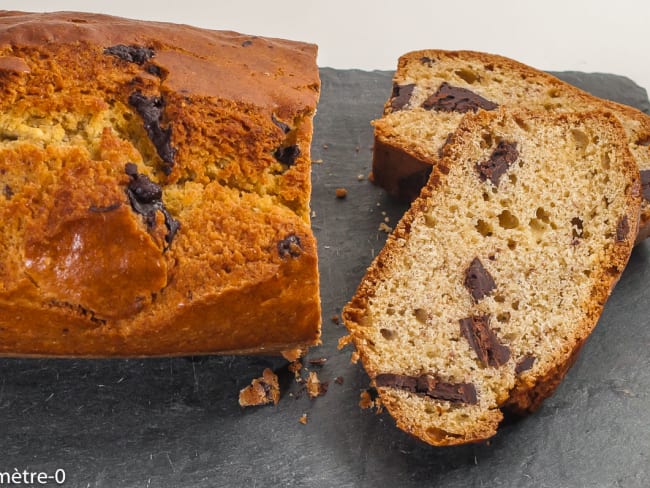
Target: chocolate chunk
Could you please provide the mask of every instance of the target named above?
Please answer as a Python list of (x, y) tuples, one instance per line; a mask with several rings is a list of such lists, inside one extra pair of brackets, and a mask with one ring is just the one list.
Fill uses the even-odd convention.
[(643, 198), (650, 201), (650, 170), (640, 170), (641, 182), (641, 186)]
[(337, 376), (334, 380), (335, 383), (339, 385), (342, 385), (344, 382), (344, 377), (340, 376)]
[(300, 256), (302, 252), (302, 245), (299, 237), (294, 234), (292, 234), (284, 239), (278, 242), (277, 246), (278, 252), (281, 258), (285, 258), (289, 256), (296, 258)]
[(106, 48), (103, 53), (115, 56), (125, 61), (141, 65), (156, 55), (153, 49), (134, 45), (129, 46), (120, 44)]
[(455, 403), (477, 404), (477, 397), (474, 385), (470, 383), (451, 383), (441, 381), (433, 375), (425, 374), (417, 377), (390, 373), (378, 374), (375, 380), (377, 387), (390, 387), (402, 389), (418, 394), (430, 397), (435, 399), (449, 401)]
[(425, 56), (424, 56), (420, 58), (420, 63), (429, 67), (433, 67), (432, 66), (435, 62), (435, 60), (429, 57)]
[(477, 316), (460, 319), (460, 325), (461, 333), (468, 341), (473, 350), (475, 351), (479, 359), (484, 365), (492, 367), (498, 367), (507, 363), (510, 357), (510, 349), (500, 343), (496, 335), (489, 326), (489, 314), (482, 316)]
[(483, 266), (481, 262), (478, 258), (474, 258), (465, 272), (465, 278), (464, 285), (469, 291), (476, 303), (491, 293), (496, 287), (495, 281), (487, 270)]
[(160, 67), (154, 64), (150, 63), (146, 65), (145, 70), (149, 73), (160, 78), (162, 78), (162, 71)]
[(391, 108), (395, 111), (400, 111), (403, 107), (409, 103), (412, 93), (415, 87), (415, 84), (408, 84), (406, 85), (394, 85), (393, 87), (391, 103)]
[(6, 199), (9, 200), (13, 197), (14, 193), (11, 187), (7, 184), (5, 184), (3, 191), (3, 193)]
[(251, 40), (246, 40), (241, 43), (242, 48), (243, 47), (247, 47), (253, 44), (253, 41)]
[(117, 202), (110, 205), (101, 207), (95, 206), (90, 206), (88, 210), (95, 213), (103, 213), (112, 211), (117, 209), (121, 206), (121, 202)]
[(300, 149), (298, 145), (290, 145), (292, 146), (282, 147), (276, 150), (273, 155), (280, 162), (288, 166), (295, 164), (296, 160), (301, 154)]
[(519, 374), (532, 368), (536, 359), (533, 355), (526, 355), (519, 360), (515, 368), (515, 374)]
[(399, 180), (399, 197), (407, 201), (412, 201), (419, 195), (423, 187), (428, 181), (432, 172), (433, 166), (431, 165), (426, 165), (425, 169), (411, 174)]
[(515, 142), (500, 141), (488, 160), (477, 164), (477, 170), (482, 181), (489, 179), (494, 186), (498, 186), (501, 177), (518, 158), (519, 154)]
[(488, 111), (496, 109), (498, 105), (465, 88), (451, 86), (447, 82), (443, 82), (435, 93), (430, 96), (423, 102), (422, 107), (427, 110), (432, 110), (447, 112), (457, 112), (464, 113), (470, 111), (476, 112), (480, 108)]
[(165, 239), (167, 246), (167, 250), (171, 245), (172, 241), (180, 227), (179, 221), (173, 218), (162, 202), (162, 188), (158, 185), (150, 180), (148, 176), (137, 172), (137, 165), (128, 162), (125, 166), (125, 173), (131, 177), (126, 192), (133, 210), (143, 216), (147, 225), (151, 229), (155, 225), (156, 219), (155, 215), (158, 210), (163, 213), (165, 224), (168, 230)]
[(158, 154), (165, 164), (163, 166), (163, 171), (166, 175), (170, 174), (173, 166), (176, 149), (171, 147), (171, 125), (164, 130), (161, 125), (165, 103), (161, 97), (147, 97), (138, 91), (131, 94), (128, 100), (130, 105), (134, 107), (143, 120), (145, 129), (150, 139), (157, 150)]
[(453, 136), (453, 133), (448, 133), (448, 134), (444, 142), (440, 147), (437, 154), (439, 159), (442, 159), (444, 155), (444, 151), (445, 147), (451, 140)]
[(650, 146), (650, 135), (649, 135), (642, 139), (639, 139), (636, 143), (637, 145), (646, 146)]
[(625, 214), (619, 221), (617, 225), (616, 232), (616, 241), (619, 242), (625, 241), (629, 233), (630, 229), (628, 220)]
[(573, 227), (572, 231), (572, 235), (574, 239), (583, 237), (583, 221), (578, 217), (574, 217), (571, 221), (572, 227)]
[(282, 130), (284, 134), (285, 134), (289, 133), (291, 129), (290, 128), (289, 126), (278, 119), (276, 118), (275, 114), (272, 114), (271, 117), (273, 123)]

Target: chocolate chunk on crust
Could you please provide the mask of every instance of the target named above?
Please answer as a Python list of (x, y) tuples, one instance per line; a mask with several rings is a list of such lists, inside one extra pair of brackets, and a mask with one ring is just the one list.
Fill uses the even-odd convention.
[(294, 234), (291, 234), (284, 239), (278, 242), (277, 246), (280, 257), (284, 259), (289, 256), (295, 258), (299, 257), (302, 253), (302, 245), (299, 237)]
[(519, 374), (532, 368), (536, 360), (535, 356), (530, 355), (526, 355), (519, 360), (515, 368), (515, 374)]
[(465, 113), (469, 111), (475, 112), (481, 109), (490, 111), (498, 108), (498, 105), (467, 89), (450, 85), (446, 82), (443, 82), (435, 93), (428, 97), (422, 104), (422, 109), (446, 112), (456, 112)]
[(107, 54), (115, 56), (125, 61), (142, 65), (156, 55), (153, 49), (145, 47), (133, 45), (128, 46), (119, 44), (114, 46), (109, 47), (104, 50), (104, 54)]
[(165, 103), (163, 97), (148, 97), (137, 91), (130, 95), (128, 101), (130, 105), (134, 107), (142, 119), (148, 135), (164, 164), (162, 169), (165, 174), (170, 175), (174, 163), (174, 158), (177, 150), (171, 146), (171, 125), (164, 129), (161, 126)]
[(477, 164), (477, 170), (482, 181), (489, 179), (494, 186), (498, 186), (500, 178), (519, 157), (519, 153), (515, 142), (500, 141), (488, 160)]
[(273, 123), (282, 130), (283, 133), (285, 134), (289, 133), (291, 129), (288, 125), (276, 118), (275, 114), (272, 114), (271, 117)]
[(617, 225), (616, 232), (616, 241), (619, 242), (625, 241), (629, 233), (630, 229), (628, 220), (625, 214), (619, 221)]
[(490, 274), (483, 266), (479, 258), (474, 258), (467, 270), (466, 268), (464, 285), (469, 291), (476, 303), (491, 293), (496, 287), (496, 283)]
[(405, 85), (394, 85), (393, 88), (391, 103), (391, 107), (393, 111), (397, 111), (401, 110), (404, 106), (408, 104), (415, 86), (414, 84), (409, 84)]
[(499, 367), (507, 363), (510, 357), (510, 349), (506, 346), (502, 345), (496, 335), (489, 326), (489, 315), (484, 315), (460, 319), (460, 325), (461, 333), (468, 341), (471, 347), (476, 353), (480, 361), (486, 366), (495, 367)]
[(273, 154), (276, 159), (281, 163), (289, 167), (294, 165), (297, 158), (301, 155), (300, 149), (298, 145), (290, 145), (292, 146), (282, 147), (277, 149)]
[(375, 381), (377, 387), (390, 387), (402, 389), (418, 394), (424, 395), (436, 399), (449, 401), (455, 403), (477, 404), (477, 397), (474, 385), (470, 383), (451, 383), (441, 381), (432, 375), (425, 374), (418, 377), (391, 373), (378, 374)]
[(643, 198), (650, 201), (650, 170), (641, 170), (640, 172)]

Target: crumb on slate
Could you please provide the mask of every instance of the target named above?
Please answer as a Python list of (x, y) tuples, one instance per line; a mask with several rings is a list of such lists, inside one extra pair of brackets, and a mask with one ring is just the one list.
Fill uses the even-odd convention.
[(240, 391), (239, 398), (239, 404), (243, 407), (262, 405), (272, 403), (276, 406), (280, 398), (280, 392), (278, 378), (268, 367), (263, 372), (262, 377), (252, 380), (251, 384)]
[(331, 317), (331, 320), (333, 323), (338, 325), (340, 322), (340, 318), (338, 314), (336, 314)]
[(379, 231), (382, 231), (388, 234), (390, 234), (393, 230), (394, 229), (386, 224), (387, 223), (381, 222), (378, 228)]
[(306, 387), (309, 398), (313, 399), (319, 396), (323, 396), (327, 391), (328, 387), (328, 383), (325, 382), (321, 383), (316, 372), (310, 372), (307, 381)]
[(337, 188), (335, 191), (336, 198), (341, 199), (345, 198), (347, 195), (347, 189), (343, 188)]
[(302, 424), (305, 425), (308, 423), (308, 418), (306, 413), (304, 413), (299, 419), (298, 421)]

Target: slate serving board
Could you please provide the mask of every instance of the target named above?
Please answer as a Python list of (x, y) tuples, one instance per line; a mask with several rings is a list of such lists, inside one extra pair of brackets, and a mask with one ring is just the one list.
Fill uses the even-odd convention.
[[(359, 395), (369, 384), (361, 365), (350, 365), (351, 348), (338, 352), (335, 345), (346, 329), (330, 320), (353, 294), (363, 273), (387, 236), (377, 229), (387, 216), (392, 227), (406, 208), (388, 199), (382, 191), (357, 177), (370, 171), (372, 132), (369, 121), (378, 116), (391, 87), (391, 73), (321, 69), (323, 89), (315, 125), (312, 159), (323, 161), (313, 167), (313, 226), (319, 241), (323, 307), (323, 346), (312, 350), (307, 358), (327, 357), (325, 366), (308, 366), (330, 385), (326, 396), (310, 401), (280, 359), (257, 357), (225, 357), (119, 360), (0, 359), (0, 472), (65, 470), (67, 487), (142, 487), (289, 486), (330, 487), (418, 486), (455, 487), (647, 487), (650, 476), (650, 360), (650, 324), (649, 313), (650, 244), (638, 245), (596, 328), (576, 364), (554, 396), (533, 416), (508, 424), (488, 443), (450, 448), (431, 448), (397, 429), (389, 416), (358, 408)], [(560, 77), (594, 93), (650, 111), (646, 92), (627, 79), (610, 75), (559, 72)], [(269, 366), (280, 374), (283, 395), (278, 407), (239, 408), (238, 391)], [(345, 201), (334, 198), (338, 186), (349, 190)], [(309, 416), (307, 426), (297, 422), (303, 412)], [(342, 386), (332, 380), (343, 376)]]

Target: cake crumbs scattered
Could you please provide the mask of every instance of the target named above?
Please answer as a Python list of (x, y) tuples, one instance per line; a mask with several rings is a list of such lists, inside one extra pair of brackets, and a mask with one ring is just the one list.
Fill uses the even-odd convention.
[(366, 177), (362, 174), (358, 174), (357, 176), (357, 180), (359, 181), (363, 181), (365, 178)]
[(384, 219), (384, 222), (388, 223), (389, 221), (390, 223), (390, 219), (387, 215)]
[(381, 212), (382, 216), (386, 216), (386, 211), (383, 211)]
[(303, 414), (299, 419), (298, 421), (302, 424), (305, 425), (308, 423), (308, 418), (306, 413), (303, 413)]
[(339, 385), (342, 385), (344, 382), (344, 378), (341, 376), (337, 376), (334, 380), (335, 383)]
[(356, 365), (359, 359), (359, 353), (356, 351), (354, 351), (351, 356), (351, 363)]
[(267, 367), (263, 372), (262, 377), (252, 380), (250, 385), (240, 391), (239, 398), (239, 404), (243, 407), (263, 405), (271, 403), (275, 405), (279, 402), (280, 396), (280, 391), (278, 377)]
[(340, 338), (338, 341), (337, 349), (340, 350), (352, 342), (352, 336), (349, 334)]
[(303, 356), (304, 352), (301, 348), (294, 348), (287, 350), (281, 351), (282, 356), (288, 361), (290, 362), (294, 362)]
[(393, 228), (387, 225), (385, 225), (387, 224), (383, 222), (381, 223), (380, 224), (378, 230), (386, 233), (389, 234), (393, 231)]
[(360, 147), (358, 144), (355, 148), (355, 152), (359, 153), (358, 152), (360, 151)]
[(370, 388), (365, 390), (360, 393), (359, 407), (363, 409), (371, 408), (375, 407), (377, 415), (383, 411), (383, 407), (380, 399), (377, 392), (374, 388)]
[(307, 381), (306, 387), (309, 398), (313, 399), (319, 396), (322, 396), (326, 394), (328, 387), (328, 383), (326, 382), (321, 383), (316, 372), (310, 372)]
[(345, 198), (347, 195), (347, 189), (343, 188), (337, 188), (335, 191), (336, 198), (341, 199)]
[(316, 159), (311, 161), (313, 165), (314, 164), (322, 164), (323, 162), (323, 160), (321, 159)]
[(311, 216), (311, 218), (316, 218), (316, 212), (314, 211), (312, 211)]
[(374, 175), (372, 171), (368, 174), (368, 180), (372, 183), (374, 183)]
[(336, 314), (331, 317), (331, 321), (335, 324), (340, 324), (340, 318), (338, 314)]
[(288, 369), (290, 372), (294, 373), (297, 382), (300, 382), (300, 372), (302, 368), (302, 364), (301, 362), (297, 360), (289, 364)]
[(323, 357), (319, 357), (321, 358), (317, 358), (309, 360), (309, 364), (315, 366), (320, 366), (324, 365), (327, 361), (327, 358)]
[(322, 147), (325, 151), (326, 150), (329, 148), (328, 144), (323, 144)]

